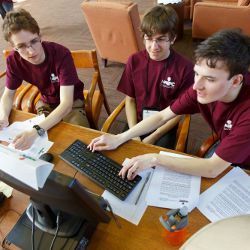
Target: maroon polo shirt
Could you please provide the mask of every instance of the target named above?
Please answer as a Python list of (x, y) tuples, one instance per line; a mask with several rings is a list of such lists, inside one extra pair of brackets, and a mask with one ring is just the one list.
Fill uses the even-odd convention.
[(243, 85), (237, 98), (233, 102), (227, 103), (219, 102), (219, 101), (208, 104), (200, 104), (197, 100), (197, 94), (191, 87), (170, 106), (171, 110), (176, 114), (188, 114), (201, 113), (210, 126), (218, 135), (221, 141), (215, 152), (221, 158), (225, 161), (250, 168), (250, 97), (250, 78), (248, 74), (245, 78)]
[(42, 96), (42, 100), (46, 103), (56, 105), (60, 104), (60, 86), (69, 86), (74, 85), (74, 100), (79, 99), (83, 99), (83, 92), (84, 84), (79, 80), (70, 51), (63, 46), (52, 42), (44, 42), (42, 43), (45, 53), (45, 61), (39, 65), (35, 65), (25, 60), (20, 56), (18, 52), (14, 51), (11, 53), (7, 59), (7, 68), (6, 87), (12, 90), (17, 89), (22, 83), (24, 81), (31, 83), (36, 86), (37, 86)]
[(177, 53), (172, 49), (170, 55), (167, 59), (160, 61), (156, 61), (150, 59), (146, 50), (143, 50), (129, 57), (127, 64), (123, 73), (117, 89), (126, 95), (135, 98), (136, 104), (138, 122), (142, 120), (142, 107), (155, 108), (161, 111), (168, 106), (186, 89), (193, 84), (194, 80), (193, 64), (187, 59)]

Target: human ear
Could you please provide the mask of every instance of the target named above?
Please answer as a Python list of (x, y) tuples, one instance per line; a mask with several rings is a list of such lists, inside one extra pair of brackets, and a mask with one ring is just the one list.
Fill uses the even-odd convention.
[(238, 87), (241, 83), (242, 85), (243, 79), (243, 75), (241, 74), (236, 74), (238, 75), (234, 75), (232, 78), (232, 84), (234, 87)]
[(170, 44), (173, 45), (176, 39), (176, 36), (174, 36), (173, 39), (170, 40)]

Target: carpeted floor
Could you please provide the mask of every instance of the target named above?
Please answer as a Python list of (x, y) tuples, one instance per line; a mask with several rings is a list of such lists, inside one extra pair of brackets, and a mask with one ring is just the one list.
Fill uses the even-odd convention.
[[(37, 20), (41, 28), (42, 39), (60, 43), (72, 50), (79, 49), (91, 49), (95, 48), (92, 38), (80, 8), (81, 0), (55, 0), (51, 1), (37, 0), (16, 0), (15, 8), (21, 7), (27, 9)], [(100, 68), (105, 89), (112, 111), (124, 97), (123, 95), (116, 90), (124, 65), (110, 61), (107, 68)], [(195, 153), (199, 147), (201, 143), (211, 132), (210, 130), (202, 118), (198, 115), (194, 115), (192, 118), (188, 143), (188, 153)], [(175, 49), (192, 60), (193, 52), (195, 45), (192, 40), (191, 35), (191, 26), (190, 22), (186, 22), (183, 38), (174, 45)], [(153, 0), (137, 0), (139, 11), (141, 15), (156, 2)], [(114, 133), (118, 133), (123, 127), (125, 123), (125, 114), (123, 113), (111, 131)], [(8, 47), (9, 47), (1, 34), (0, 39), (0, 51)], [(82, 79), (88, 89), (90, 77), (85, 75)], [(5, 68), (5, 60), (2, 58), (0, 66), (1, 73)], [(101, 117), (100, 126), (107, 116), (103, 110)], [(4, 82), (0, 81), (0, 94), (4, 87)], [(0, 20), (0, 25), (2, 25), (2, 20)]]

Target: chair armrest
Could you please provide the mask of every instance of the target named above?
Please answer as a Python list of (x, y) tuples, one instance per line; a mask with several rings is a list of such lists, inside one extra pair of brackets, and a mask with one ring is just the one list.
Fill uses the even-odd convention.
[[(85, 100), (85, 111), (88, 119), (89, 117), (90, 115), (91, 117), (92, 109), (92, 102), (96, 87), (96, 86), (98, 82), (98, 73), (96, 72), (94, 72), (90, 87), (88, 91), (88, 93)], [(84, 96), (84, 93), (83, 94)]]
[(108, 133), (112, 125), (117, 117), (121, 112), (122, 110), (125, 106), (125, 98), (115, 109), (109, 116), (104, 123), (101, 129), (102, 132), (104, 132)]
[(6, 71), (0, 73), (0, 78), (1, 78), (6, 75)]
[(186, 147), (187, 143), (188, 133), (189, 135), (189, 129), (191, 117), (188, 113), (186, 116), (185, 114), (184, 120), (179, 122), (179, 124), (177, 134), (177, 138), (176, 145), (175, 149), (176, 151), (185, 152)]
[(28, 83), (26, 85), (22, 85), (17, 89), (14, 99), (13, 104), (13, 108), (14, 108), (18, 110), (22, 110), (21, 109), (22, 100), (23, 98), (32, 86), (32, 84)]
[(218, 137), (216, 134), (214, 134), (212, 135), (205, 140), (202, 144), (200, 148), (196, 154), (196, 156), (203, 158), (206, 153), (219, 138)]
[(39, 91), (37, 87), (33, 85), (27, 92), (24, 96), (21, 103), (21, 109), (26, 112), (33, 113), (35, 112), (34, 106), (34, 102), (36, 98), (39, 94)]

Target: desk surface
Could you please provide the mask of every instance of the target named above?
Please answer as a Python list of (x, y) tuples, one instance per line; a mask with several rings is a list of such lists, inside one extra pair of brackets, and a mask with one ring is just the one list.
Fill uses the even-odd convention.
[[(88, 249), (108, 249), (106, 250), (115, 249), (178, 249), (167, 244), (163, 236), (163, 228), (159, 222), (159, 216), (166, 212), (166, 209), (152, 207), (148, 207), (138, 226), (132, 224), (119, 217), (122, 228), (118, 228), (113, 220), (108, 224), (100, 223), (90, 242)], [(58, 156), (61, 152), (77, 138), (88, 143), (94, 138), (101, 134), (101, 132), (86, 128), (61, 122), (49, 131), (49, 139), (55, 143), (50, 151), (54, 156), (55, 170), (66, 174), (73, 177), (75, 170), (61, 160)], [(0, 215), (1, 217), (0, 226), (1, 241), (18, 219), (20, 214), (25, 210), (29, 201), (29, 197), (15, 190), (12, 198), (6, 200), (0, 208)], [(116, 150), (104, 152), (104, 154), (116, 161), (122, 163), (125, 157), (130, 158), (145, 153), (149, 153), (158, 152), (165, 149), (135, 141), (131, 140)], [(189, 221), (188, 230), (191, 235), (210, 222), (196, 208), (189, 214)], [(86, 177), (78, 173), (76, 177), (81, 183), (92, 191), (101, 194), (103, 190)], [(32, 117), (31, 114), (18, 111), (12, 111), (9, 121), (21, 121)], [(218, 180), (220, 177), (213, 179), (202, 178), (201, 193)]]

